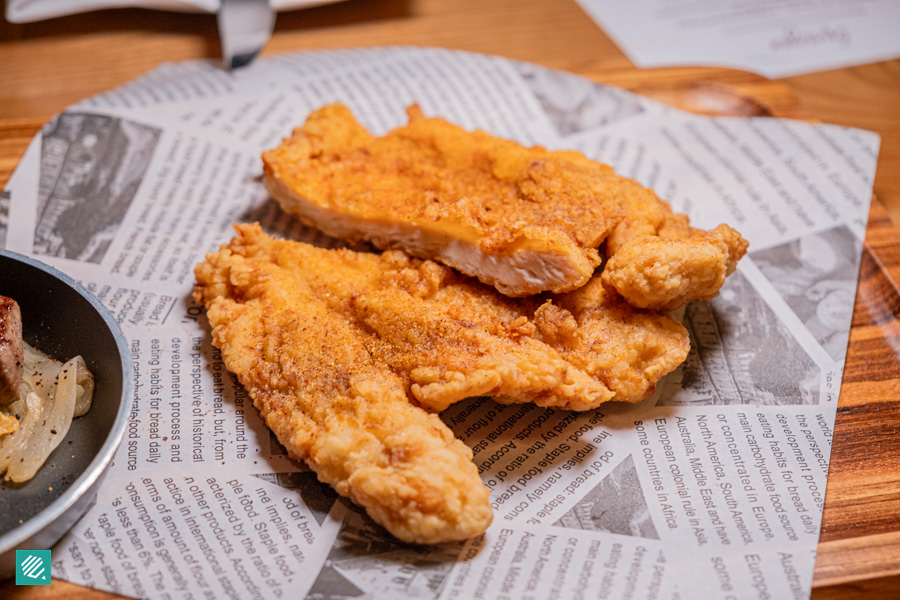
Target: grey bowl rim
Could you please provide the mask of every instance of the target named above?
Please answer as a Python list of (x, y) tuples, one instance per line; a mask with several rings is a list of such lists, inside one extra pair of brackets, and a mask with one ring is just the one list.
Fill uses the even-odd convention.
[(123, 379), (118, 412), (105, 442), (83, 473), (56, 500), (19, 526), (0, 537), (0, 555), (7, 552), (39, 533), (70, 510), (83, 495), (89, 492), (105, 473), (124, 437), (128, 420), (129, 404), (128, 400), (133, 393), (133, 374), (131, 368), (131, 358), (124, 334), (108, 309), (88, 290), (73, 278), (54, 267), (35, 259), (10, 250), (0, 249), (0, 255), (26, 264), (31, 267), (41, 270), (69, 285), (89, 303), (100, 315), (112, 334), (120, 356)]

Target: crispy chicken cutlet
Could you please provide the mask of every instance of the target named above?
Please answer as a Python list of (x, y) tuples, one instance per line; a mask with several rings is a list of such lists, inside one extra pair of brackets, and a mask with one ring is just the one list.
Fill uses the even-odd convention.
[(480, 131), (468, 132), (441, 119), (424, 117), (416, 104), (408, 109), (409, 124), (378, 138), (370, 134), (343, 105), (335, 104), (317, 110), (277, 148), (264, 153), (265, 185), (286, 211), (330, 235), (352, 241), (364, 239), (383, 249), (400, 248), (413, 255), (450, 265), (512, 297), (574, 290), (586, 283), (600, 263), (599, 246), (606, 240), (607, 263), (603, 281), (635, 307), (669, 311), (691, 300), (713, 298), (746, 250), (746, 243), (737, 232), (724, 224), (709, 232), (689, 228), (687, 216), (673, 213), (653, 192), (576, 152), (527, 148)]
[(595, 279), (581, 289), (565, 294), (514, 300), (432, 261), (413, 259), (398, 250), (377, 254), (325, 249), (266, 236), (257, 225), (236, 225), (237, 237), (196, 267), (195, 300), (207, 307), (215, 345), (221, 349), (227, 366), (244, 384), (268, 424), (293, 456), (306, 461), (322, 480), (367, 509), (370, 515), (400, 539), (427, 543), (473, 536), (488, 526), (491, 509), (469, 452), (429, 410), (441, 410), (463, 398), (484, 395), (505, 403), (528, 402), (567, 409), (586, 410), (611, 399), (635, 403), (651, 394), (657, 381), (686, 359), (689, 347), (687, 330), (668, 316), (632, 308)]
[(378, 138), (368, 133), (344, 105), (335, 104), (317, 110), (279, 147), (264, 153), (265, 185), (286, 211), (333, 236), (351, 240), (366, 239), (381, 249), (399, 248), (412, 255), (442, 262), (497, 288), (507, 296), (525, 296), (545, 291), (564, 292), (585, 284), (601, 261), (597, 248), (623, 217), (615, 173), (610, 167), (589, 160), (579, 153), (531, 148), (478, 131), (468, 132), (441, 119), (425, 118), (417, 106), (409, 107), (409, 124)]
[(215, 345), (220, 348), (227, 368), (238, 376), (268, 425), (293, 457), (306, 461), (320, 479), (365, 508), (370, 516), (401, 540), (422, 544), (469, 538), (486, 530), (492, 519), (488, 490), (483, 486), (469, 448), (457, 439), (438, 417), (410, 404), (404, 380), (371, 356), (364, 339), (347, 319), (332, 309), (315, 287), (279, 264), (280, 249), (261, 237), (257, 229), (247, 228), (240, 237), (196, 267), (195, 299), (207, 307)]

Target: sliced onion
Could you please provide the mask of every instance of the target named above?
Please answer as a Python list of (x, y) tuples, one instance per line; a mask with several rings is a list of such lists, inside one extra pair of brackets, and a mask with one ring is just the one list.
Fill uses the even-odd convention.
[(25, 343), (24, 348), (25, 369), (23, 371), (23, 383), (28, 384), (30, 390), (42, 397), (45, 401), (52, 398), (55, 393), (58, 373), (62, 366), (60, 362), (52, 359)]
[(47, 459), (50, 454), (62, 441), (69, 429), (74, 415), (77, 392), (79, 387), (76, 381), (76, 369), (73, 359), (65, 363), (59, 371), (57, 383), (51, 404), (46, 405), (40, 422), (36, 425), (29, 441), (20, 454), (14, 456), (7, 470), (6, 479), (16, 482), (21, 482), (30, 480)]
[(0, 441), (0, 473), (4, 472), (14, 459), (20, 457), (30, 439), (36, 423), (42, 416), (43, 408), (43, 400), (33, 392), (27, 392), (24, 399), (19, 400), (10, 405), (10, 409), (20, 416), (19, 426), (16, 432), (3, 437)]
[(73, 417), (82, 415), (90, 408), (94, 385), (93, 377), (81, 356), (77, 356), (63, 364), (54, 360), (25, 344), (24, 349), (25, 367), (19, 393), (19, 399), (3, 408), (3, 412), (8, 415), (15, 415), (19, 418), (18, 429), (14, 432), (0, 437), (0, 474), (6, 473), (6, 479), (16, 482), (26, 481), (32, 477), (61, 442), (69, 430)]
[(75, 375), (76, 391), (76, 398), (74, 416), (79, 417), (83, 415), (90, 409), (91, 405), (94, 387), (94, 380), (93, 376), (87, 368), (86, 364), (83, 358), (79, 355), (70, 360), (67, 364), (71, 364)]

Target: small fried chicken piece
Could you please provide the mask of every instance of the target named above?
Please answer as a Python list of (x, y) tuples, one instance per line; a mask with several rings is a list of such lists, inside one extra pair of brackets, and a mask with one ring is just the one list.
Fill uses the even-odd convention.
[(226, 365), (243, 383), (266, 422), (293, 456), (307, 462), (323, 481), (365, 508), (370, 516), (401, 540), (417, 543), (431, 543), (468, 538), (482, 533), (493, 519), (487, 490), (482, 484), (470, 452), (437, 417), (409, 403), (403, 379), (373, 359), (357, 329), (317, 295), (314, 287), (278, 263), (286, 254), (278, 244), (266, 243), (258, 229), (244, 228), (237, 239), (196, 267), (195, 300), (207, 307), (215, 345), (220, 348)]
[(332, 236), (352, 240), (367, 239), (380, 249), (400, 248), (409, 254), (442, 262), (497, 288), (504, 295), (519, 297), (546, 291), (561, 292), (576, 289), (587, 281), (601, 262), (597, 248), (622, 218), (618, 175), (608, 166), (589, 160), (577, 152), (549, 151), (539, 147), (527, 148), (480, 131), (468, 132), (441, 119), (425, 118), (415, 104), (408, 111), (410, 122), (380, 138), (370, 135), (344, 106), (337, 104), (320, 108), (279, 147), (263, 154), (266, 187), (286, 211)]
[(646, 309), (668, 311), (693, 300), (709, 300), (717, 295), (727, 276), (735, 270), (738, 261), (746, 252), (748, 244), (737, 231), (722, 223), (710, 232), (690, 228), (687, 216), (672, 212), (669, 205), (657, 198), (653, 192), (630, 180), (622, 179), (622, 199), (626, 209), (626, 216), (607, 240), (607, 261), (602, 274), (602, 281), (615, 290), (633, 306)]

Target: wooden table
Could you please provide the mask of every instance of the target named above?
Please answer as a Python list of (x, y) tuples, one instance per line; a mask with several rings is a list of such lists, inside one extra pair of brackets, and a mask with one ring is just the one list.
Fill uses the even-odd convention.
[[(636, 69), (599, 28), (571, 0), (349, 0), (342, 3), (280, 15), (266, 54), (296, 50), (391, 44), (429, 45), (496, 54), (562, 69), (621, 86), (693, 111), (724, 114), (763, 114), (810, 119), (873, 130), (883, 136), (873, 204), (841, 396), (812, 597), (817, 600), (836, 598), (896, 598), (900, 589), (900, 322), (900, 233), (890, 222), (900, 223), (900, 64), (898, 60), (772, 81), (748, 73), (714, 68)], [(214, 16), (127, 10), (93, 12), (29, 25), (0, 24), (0, 182), (5, 182), (33, 134), (49, 117), (75, 101), (119, 85), (165, 61), (221, 56)], [(100, 599), (112, 596), (56, 580), (51, 587), (15, 587), (12, 583), (0, 584), (0, 596), (19, 599), (56, 598)]]

